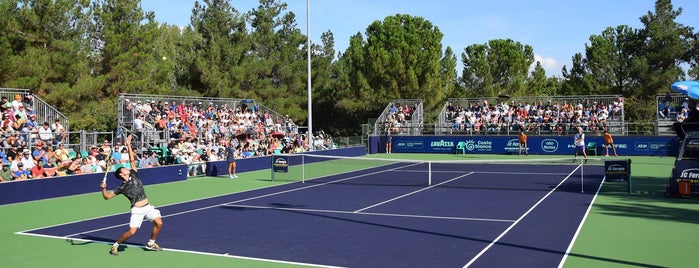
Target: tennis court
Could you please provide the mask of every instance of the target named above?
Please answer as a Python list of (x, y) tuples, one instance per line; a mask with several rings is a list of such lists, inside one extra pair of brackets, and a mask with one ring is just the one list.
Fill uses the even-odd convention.
[[(294, 167), (286, 177), (291, 182), (281, 185), (158, 207), (164, 215), (165, 227), (159, 241), (166, 251), (262, 260), (283, 264), (352, 267), (549, 267), (558, 266), (565, 258), (603, 180), (605, 170), (599, 165), (581, 165), (574, 161), (498, 162), (435, 161), (431, 162), (339, 159), (310, 160), (305, 165)], [(123, 213), (81, 221), (36, 228), (20, 232), (28, 235), (57, 238), (75, 243), (111, 242), (126, 229), (129, 214)], [(149, 234), (150, 223), (144, 223), (143, 229), (128, 241), (123, 253), (138, 252)], [(308, 178), (305, 173), (314, 169), (334, 170), (332, 175)]]

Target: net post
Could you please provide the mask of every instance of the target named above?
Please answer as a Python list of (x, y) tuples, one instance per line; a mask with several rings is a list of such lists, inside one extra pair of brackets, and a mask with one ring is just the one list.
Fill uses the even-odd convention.
[(431, 186), (432, 184), (432, 162), (430, 161), (428, 161), (428, 186)]
[(274, 181), (275, 179), (275, 168), (274, 163), (275, 161), (274, 156), (272, 156), (270, 157), (271, 161), (271, 180)]
[(580, 164), (581, 170), (581, 178), (580, 176), (581, 184), (581, 193), (584, 193), (584, 167), (586, 159), (585, 158), (581, 158), (581, 166)]
[(627, 193), (630, 194), (632, 193), (632, 189), (631, 172), (631, 159), (627, 159)]
[(301, 177), (302, 175), (301, 182), (304, 183), (305, 183), (305, 155), (303, 154), (301, 154), (301, 162), (302, 172)]

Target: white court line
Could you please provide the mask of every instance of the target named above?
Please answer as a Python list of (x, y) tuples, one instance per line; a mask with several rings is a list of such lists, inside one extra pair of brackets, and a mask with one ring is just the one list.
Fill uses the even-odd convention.
[[(222, 206), (228, 204), (233, 204), (257, 199), (282, 194), (307, 189), (339, 182), (340, 182), (365, 176), (373, 175), (394, 170), (399, 168), (403, 168), (407, 166), (402, 166), (393, 168), (350, 177), (320, 184), (311, 185), (303, 187), (267, 194), (225, 203), (202, 207), (195, 209), (187, 210), (176, 213), (169, 214), (162, 217), (165, 218), (180, 215)], [(37, 228), (23, 231), (15, 232), (15, 234), (33, 235), (27, 232), (48, 228), (80, 222), (90, 220), (104, 218), (125, 213), (117, 213), (107, 216), (97, 217), (90, 219), (75, 221), (72, 222)], [(128, 225), (128, 223), (121, 224), (97, 229), (89, 230), (67, 236), (67, 237), (99, 231), (118, 227)], [(204, 198), (196, 200), (182, 202), (169, 205), (169, 206), (174, 205), (208, 199), (211, 198), (215, 198), (228, 195), (235, 195), (243, 192), (237, 192), (239, 193), (226, 194), (215, 197)], [(256, 190), (259, 189), (252, 189), (245, 192)], [(410, 164), (408, 166), (418, 165), (416, 164)], [(279, 186), (280, 185), (270, 186), (271, 187)], [(328, 176), (334, 176), (333, 174)]]
[(501, 222), (515, 222), (513, 220), (482, 218), (457, 217), (439, 216), (420, 215), (408, 214), (377, 213), (334, 210), (313, 209), (293, 208), (273, 207), (265, 206), (243, 205), (227, 205), (227, 207), (239, 207), (243, 208), (266, 209), (274, 210), (291, 211), (314, 212), (327, 213), (348, 214), (378, 216), (401, 217), (414, 218), (437, 219), (457, 220), (474, 221)]
[[(540, 172), (517, 172), (499, 171), (501, 172), (495, 171), (471, 171), (475, 174), (492, 174), (515, 175), (546, 175), (555, 176), (568, 175), (568, 173), (562, 173)], [(427, 173), (431, 171), (423, 170), (416, 170), (407, 169), (403, 170), (398, 170), (396, 171), (404, 172)], [(457, 173), (461, 174), (465, 171), (451, 170), (453, 171), (437, 171), (433, 170), (432, 173)]]
[[(184, 211), (163, 216), (163, 218), (185, 214), (212, 208), (224, 206), (228, 204), (232, 204), (280, 194), (301, 190), (348, 180), (395, 170), (401, 168), (412, 166), (418, 164), (410, 164), (410, 165), (364, 174), (320, 184), (312, 185), (304, 187), (287, 190), (240, 200)], [(68, 239), (89, 242), (111, 244), (107, 242), (74, 238), (70, 237), (128, 225), (127, 223), (96, 229), (86, 231), (66, 236), (56, 236), (28, 233), (32, 231), (80, 222), (85, 220), (71, 222), (17, 232), (15, 234), (25, 235), (49, 238)], [(332, 266), (314, 264), (283, 261), (278, 260), (257, 258), (225, 254), (216, 254), (212, 253), (168, 248), (164, 248), (164, 250), (214, 256), (219, 256), (253, 260), (290, 264), (314, 266), (319, 267), (336, 267)], [(216, 198), (228, 195), (233, 195), (250, 191), (258, 190), (260, 189), (251, 189), (251, 190), (229, 194), (225, 194), (217, 196), (198, 199), (167, 205), (169, 206), (213, 198)], [(117, 213), (115, 214), (88, 219), (89, 220), (109, 217), (125, 213)], [(126, 243), (126, 245), (137, 247), (143, 247), (141, 246)], [(274, 185), (265, 188), (275, 187), (281, 185)]]
[(552, 189), (536, 203), (531, 207), (512, 224), (504, 231), (483, 249), (466, 264), (462, 267), (468, 267), (476, 261), (495, 244), (503, 237), (523, 219), (549, 196), (556, 190), (580, 168), (580, 166), (573, 170), (570, 174)]
[(598, 196), (598, 195), (601, 190), (606, 179), (606, 176), (604, 176), (597, 190), (586, 211), (568, 247), (558, 267), (561, 268), (567, 259), (578, 236), (584, 224), (595, 201)]
[[(309, 263), (286, 261), (271, 259), (259, 258), (235, 255), (231, 255), (227, 253), (223, 254), (188, 250), (184, 250), (172, 248), (163, 248), (163, 251), (179, 252), (184, 253), (189, 253), (201, 255), (242, 259), (260, 261), (270, 262), (284, 264), (300, 265), (317, 267), (321, 267), (334, 268), (340, 266), (334, 266), (324, 265)], [(108, 245), (112, 245), (112, 242), (108, 242), (85, 239), (46, 235), (26, 233), (25, 235), (47, 238), (59, 239), (64, 240), (77, 241), (83, 242), (104, 244)], [(143, 248), (145, 249), (145, 246), (127, 243), (120, 244), (128, 247)]]
[(355, 213), (358, 213), (368, 209), (388, 203), (399, 199), (404, 197), (424, 191), (438, 186), (470, 175), (474, 172), (470, 172), (468, 173), (440, 183), (408, 193), (388, 200), (369, 206), (355, 211)]

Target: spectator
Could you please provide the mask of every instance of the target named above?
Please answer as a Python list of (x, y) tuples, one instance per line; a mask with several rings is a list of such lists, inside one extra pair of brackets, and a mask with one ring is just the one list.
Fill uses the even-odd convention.
[(47, 144), (53, 144), (53, 133), (50, 128), (48, 122), (44, 122), (42, 126), (39, 128), (38, 133), (39, 139), (43, 142)]
[(121, 164), (125, 164), (130, 162), (130, 157), (127, 148), (122, 148), (120, 153), (115, 154), (114, 159), (116, 161)]
[(688, 110), (687, 117), (681, 122), (677, 122), (673, 124), (673, 128), (680, 140), (684, 139), (687, 132), (696, 130), (699, 125), (699, 111), (697, 108), (697, 100), (688, 98), (686, 100), (686, 105)]
[(13, 179), (14, 180), (26, 180), (30, 178), (31, 178), (31, 173), (27, 170), (25, 168), (24, 164), (21, 162), (17, 163), (17, 165), (18, 169), (12, 173)]
[(98, 150), (98, 152), (102, 155), (103, 159), (106, 159), (108, 155), (112, 152), (111, 144), (108, 140), (104, 140), (103, 143), (100, 148), (102, 150)]
[(89, 157), (85, 157), (81, 159), (80, 170), (80, 174), (89, 174), (94, 173), (94, 168), (93, 164), (90, 160)]
[(140, 141), (142, 140), (142, 133), (144, 129), (144, 116), (141, 114), (140, 114), (134, 119), (133, 124), (133, 126), (134, 132), (138, 138), (139, 142)]
[(214, 149), (212, 149), (208, 151), (208, 161), (213, 162), (213, 161), (217, 161), (221, 160), (217, 154), (217, 151)]
[(48, 177), (53, 177), (57, 176), (57, 172), (58, 170), (56, 165), (56, 161), (57, 161), (55, 157), (50, 157), (52, 158), (48, 158), (48, 160), (46, 164), (44, 166), (44, 173), (45, 177), (50, 178)]
[(42, 166), (47, 161), (46, 156), (46, 151), (44, 150), (42, 142), (38, 142), (35, 144), (35, 148), (32, 152), (32, 156), (33, 158), (35, 163), (37, 163)]
[(63, 143), (58, 143), (58, 147), (55, 152), (57, 160), (63, 161), (70, 160), (70, 155), (67, 149), (65, 149)]
[(36, 162), (32, 156), (30, 150), (28, 149), (23, 149), (22, 155), (20, 159), (20, 161), (26, 169), (28, 171), (32, 169), (36, 164)]
[(51, 132), (55, 134), (54, 145), (58, 143), (64, 142), (64, 140), (66, 136), (66, 130), (60, 122), (60, 119), (55, 119), (55, 121), (51, 126)]
[(8, 182), (13, 180), (12, 171), (10, 171), (9, 166), (9, 162), (4, 162), (2, 163), (2, 167), (0, 170), (0, 182)]
[(44, 178), (45, 176), (45, 170), (43, 166), (43, 164), (37, 164), (30, 170), (31, 178), (35, 179)]
[(53, 159), (55, 160), (57, 156), (56, 157), (55, 151), (54, 151), (52, 146), (46, 146), (45, 149), (46, 152), (45, 155), (46, 162), (50, 161), (52, 161), (48, 159)]
[(82, 167), (83, 162), (80, 153), (78, 153), (76, 158), (72, 159), (66, 170), (67, 174), (72, 175), (82, 174), (81, 165)]

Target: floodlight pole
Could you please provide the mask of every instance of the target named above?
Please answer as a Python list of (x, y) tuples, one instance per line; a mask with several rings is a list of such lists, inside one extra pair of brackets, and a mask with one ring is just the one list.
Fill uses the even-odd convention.
[(311, 44), (310, 21), (310, 0), (307, 0), (307, 62), (307, 89), (308, 97), (307, 95), (308, 115), (308, 120), (307, 139), (309, 143), (309, 147), (311, 151), (314, 151), (314, 147), (312, 127), (312, 98), (311, 75)]

